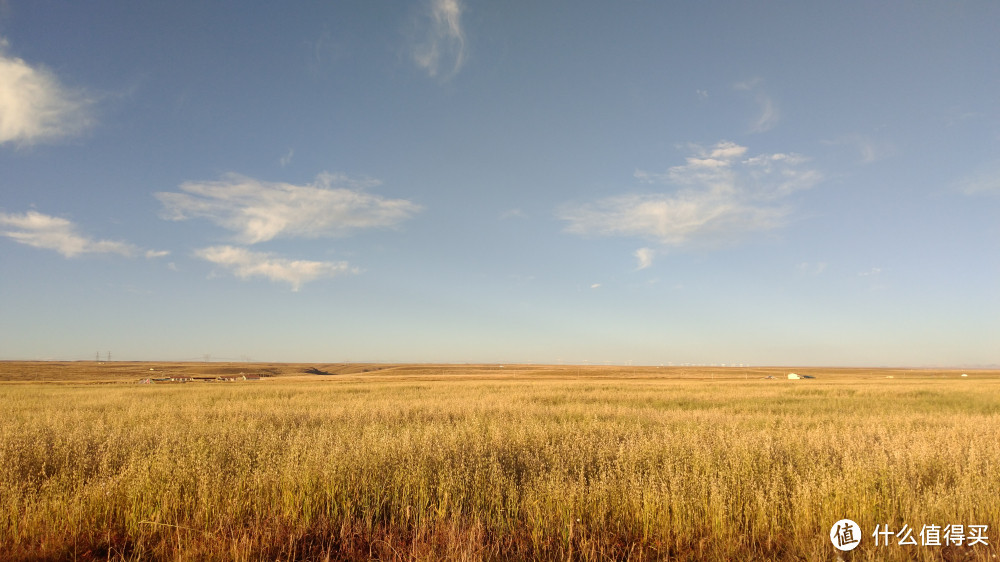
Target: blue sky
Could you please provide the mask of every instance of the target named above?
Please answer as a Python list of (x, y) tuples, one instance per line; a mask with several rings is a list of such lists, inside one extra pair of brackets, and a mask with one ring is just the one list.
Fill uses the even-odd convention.
[(997, 2), (765, 2), (481, 2), (472, 0), (301, 2), (65, 2), (4, 0), (0, 13), (0, 359), (87, 359), (110, 351), (115, 359), (183, 360), (362, 361), (924, 366), (1000, 364), (1000, 44)]

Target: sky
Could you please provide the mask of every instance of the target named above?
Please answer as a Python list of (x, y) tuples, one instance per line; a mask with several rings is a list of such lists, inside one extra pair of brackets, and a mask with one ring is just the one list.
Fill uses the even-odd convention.
[(921, 2), (651, 2), (647, 1), (491, 2), (476, 0), (241, 2), (179, 0), (168, 2), (1, 0), (0, 5), (0, 359), (127, 360), (462, 362), (684, 365), (990, 366), (1000, 364), (1000, 5), (991, 1)]

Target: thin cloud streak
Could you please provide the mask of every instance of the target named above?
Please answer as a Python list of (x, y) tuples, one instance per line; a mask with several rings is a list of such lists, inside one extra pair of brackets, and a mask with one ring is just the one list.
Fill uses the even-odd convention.
[[(674, 187), (674, 191), (621, 195), (581, 205), (563, 207), (557, 215), (569, 223), (566, 232), (583, 235), (638, 237), (655, 242), (665, 247), (684, 247), (699, 244), (711, 245), (737, 241), (749, 233), (774, 229), (783, 225), (792, 209), (783, 200), (794, 192), (812, 187), (822, 178), (818, 172), (804, 167), (807, 158), (796, 154), (763, 154), (746, 158), (747, 147), (723, 141), (708, 149), (695, 146), (695, 154), (687, 158), (685, 164), (671, 168), (665, 173), (636, 172), (635, 177), (642, 183)], [(636, 252), (640, 265), (651, 262), (652, 254)]]
[(760, 133), (765, 132), (775, 127), (780, 119), (780, 113), (774, 101), (764, 90), (762, 86), (763, 80), (759, 78), (757, 78), (744, 82), (738, 83), (734, 86), (736, 90), (747, 91), (752, 93), (756, 102), (760, 108), (760, 114), (751, 126), (750, 133)]
[(517, 219), (525, 219), (529, 216), (522, 209), (518, 208), (513, 208), (503, 212), (499, 216), (500, 220)]
[(445, 77), (453, 76), (459, 72), (465, 62), (465, 37), (462, 27), (461, 19), (463, 8), (461, 0), (432, 0), (430, 4), (429, 27), (426, 39), (414, 49), (413, 56), (415, 63), (432, 77), (437, 76), (443, 67), (450, 67)]
[(0, 231), (0, 234), (23, 244), (37, 248), (53, 250), (68, 258), (75, 257), (84, 254), (116, 254), (129, 257), (135, 254), (138, 250), (134, 245), (125, 242), (105, 240), (95, 240), (78, 233), (75, 225), (69, 220), (32, 211), (23, 214), (12, 214), (0, 213), (0, 225), (11, 226), (12, 230)]
[(973, 196), (991, 194), (996, 194), (1000, 195), (1000, 164), (995, 163), (972, 175), (966, 177), (958, 181), (955, 186), (958, 191), (966, 195)]
[(181, 192), (161, 192), (154, 194), (164, 206), (161, 216), (168, 220), (180, 221), (195, 218), (203, 218), (235, 233), (238, 241), (249, 245), (277, 238), (310, 238), (342, 236), (359, 229), (393, 227), (420, 211), (421, 205), (402, 199), (389, 199), (365, 192), (366, 188), (380, 184), (373, 180), (353, 180), (345, 176), (323, 173), (312, 183), (304, 185), (262, 181), (235, 174), (228, 174), (219, 182), (186, 182), (180, 186)]
[(22, 59), (6, 54), (8, 42), (0, 36), (0, 144), (11, 143), (27, 145), (55, 140), (80, 133), (93, 123), (90, 112), (93, 102), (80, 92), (72, 90), (63, 85), (55, 74), (45, 68), (31, 65)]
[(883, 141), (878, 141), (867, 135), (859, 134), (847, 134), (834, 139), (821, 141), (824, 144), (834, 146), (846, 146), (854, 149), (857, 153), (859, 161), (864, 164), (869, 164), (897, 155), (897, 149), (890, 143)]
[(772, 99), (764, 93), (757, 93), (756, 98), (761, 107), (761, 114), (753, 125), (750, 131), (756, 133), (765, 132), (773, 128), (777, 123), (780, 117), (779, 113)]
[(828, 264), (825, 262), (801, 262), (796, 267), (797, 272), (802, 275), (817, 276), (822, 274), (826, 269)]
[(284, 282), (289, 284), (293, 292), (298, 292), (303, 284), (322, 278), (329, 278), (346, 274), (358, 274), (360, 270), (344, 261), (336, 262), (293, 260), (277, 257), (270, 253), (252, 251), (242, 248), (225, 245), (202, 248), (195, 251), (196, 257), (228, 269), (239, 278), (263, 277), (275, 282)]

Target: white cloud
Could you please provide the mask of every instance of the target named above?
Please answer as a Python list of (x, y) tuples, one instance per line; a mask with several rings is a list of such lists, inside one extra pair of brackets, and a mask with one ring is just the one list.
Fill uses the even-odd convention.
[(967, 111), (957, 105), (946, 110), (944, 118), (948, 127), (953, 127), (963, 122), (974, 119), (979, 119), (985, 116), (983, 112)]
[(888, 275), (883, 275), (887, 270), (877, 267), (872, 267), (870, 270), (857, 273), (858, 277), (862, 279), (864, 283), (868, 285), (868, 289), (878, 291), (888, 290), (890, 286)]
[(773, 128), (777, 123), (780, 118), (779, 112), (772, 99), (764, 93), (757, 93), (756, 98), (761, 107), (761, 113), (755, 122), (751, 125), (751, 132), (764, 132)]
[(782, 201), (796, 191), (811, 187), (821, 179), (818, 172), (804, 167), (805, 158), (796, 154), (763, 154), (745, 159), (747, 148), (730, 142), (721, 142), (710, 148), (695, 147), (695, 154), (686, 159), (686, 164), (670, 168), (666, 173), (635, 172), (635, 177), (644, 183), (668, 185), (674, 188), (672, 192), (621, 195), (582, 205), (563, 207), (558, 216), (569, 222), (566, 231), (582, 235), (631, 236), (650, 240), (665, 246), (681, 247), (697, 243), (730, 242), (749, 232), (768, 230), (782, 226), (791, 209)]
[(597, 289), (601, 287), (603, 285), (600, 283), (595, 283), (589, 286), (592, 289)]
[(283, 168), (290, 164), (294, 155), (294, 149), (290, 148), (279, 160), (280, 166)]
[(724, 159), (727, 163), (734, 158), (740, 158), (747, 152), (747, 148), (728, 141), (721, 141), (708, 153), (711, 158), (719, 158)]
[(187, 182), (180, 186), (181, 192), (160, 192), (155, 195), (164, 206), (163, 217), (170, 220), (183, 220), (191, 218), (204, 218), (236, 233), (237, 240), (249, 244), (266, 241), (279, 237), (297, 237), (312, 238), (343, 235), (358, 229), (394, 226), (421, 210), (419, 205), (405, 199), (389, 199), (366, 192), (364, 188), (379, 184), (372, 180), (352, 180), (344, 176), (323, 173), (312, 184), (302, 185), (262, 181), (230, 173), (219, 182)]
[(413, 53), (413, 60), (432, 77), (437, 76), (443, 67), (447, 69), (446, 76), (452, 76), (458, 73), (465, 61), (465, 38), (461, 21), (463, 8), (461, 0), (431, 0), (429, 7), (429, 24), (425, 40), (416, 47)]
[(876, 144), (875, 142), (868, 138), (863, 137), (859, 137), (854, 141), (863, 163), (871, 163), (883, 158), (887, 151)]
[(809, 262), (802, 262), (796, 266), (796, 270), (802, 275), (818, 276), (824, 272), (827, 267), (827, 263), (823, 262), (817, 262), (813, 263)]
[(81, 93), (66, 88), (53, 73), (42, 67), (32, 66), (23, 60), (7, 54), (7, 42), (0, 37), (0, 144), (11, 142), (27, 144), (54, 140), (79, 133), (91, 124), (90, 107), (93, 103)]
[(344, 274), (356, 274), (360, 271), (346, 262), (329, 262), (285, 259), (276, 257), (269, 253), (251, 251), (243, 248), (223, 245), (204, 248), (195, 251), (195, 256), (230, 270), (237, 276), (243, 279), (254, 277), (264, 277), (272, 281), (289, 283), (293, 291), (298, 291), (302, 284), (321, 278), (328, 278)]
[(162, 250), (158, 251), (154, 250), (149, 250), (145, 252), (145, 256), (147, 259), (151, 259), (168, 256), (171, 252), (166, 250)]
[(966, 177), (957, 182), (955, 188), (959, 191), (967, 195), (1000, 194), (1000, 164), (995, 164), (977, 173)]
[(645, 247), (636, 250), (633, 255), (636, 257), (638, 263), (637, 268), (639, 270), (647, 268), (652, 265), (653, 258), (655, 254), (655, 250)]
[(522, 209), (518, 208), (513, 208), (503, 212), (499, 216), (500, 220), (515, 219), (526, 219), (527, 215)]
[(618, 235), (650, 239), (666, 246), (684, 246), (699, 238), (706, 239), (731, 233), (776, 228), (787, 212), (784, 208), (758, 207), (740, 202), (716, 193), (698, 193), (630, 195), (604, 199), (595, 203), (565, 210), (561, 214), (561, 218), (570, 222), (567, 231), (579, 234)]
[(897, 149), (890, 143), (875, 139), (867, 135), (861, 134), (844, 135), (832, 140), (821, 141), (825, 144), (837, 146), (846, 146), (856, 151), (861, 163), (867, 164), (882, 160), (893, 156), (897, 153)]
[(30, 211), (24, 214), (10, 214), (0, 213), (0, 224), (14, 229), (0, 231), (0, 234), (23, 244), (38, 248), (54, 250), (66, 257), (73, 257), (83, 254), (119, 254), (128, 257), (136, 253), (137, 247), (124, 242), (104, 240), (94, 240), (78, 233), (75, 225), (68, 220), (39, 213), (35, 211)]
[(751, 92), (760, 109), (760, 114), (751, 125), (750, 132), (756, 133), (765, 132), (773, 128), (780, 119), (780, 113), (774, 101), (764, 90), (762, 85), (763, 81), (759, 77), (748, 81), (735, 84), (734, 88), (738, 90), (747, 91)]

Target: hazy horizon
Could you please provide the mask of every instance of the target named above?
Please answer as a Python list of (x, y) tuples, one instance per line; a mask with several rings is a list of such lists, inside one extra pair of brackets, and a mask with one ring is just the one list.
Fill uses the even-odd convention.
[(570, 362), (550, 363), (528, 362), (425, 361), (421, 362), (365, 360), (349, 361), (274, 361), (247, 359), (220, 358), (156, 359), (66, 359), (37, 358), (35, 359), (0, 359), (0, 362), (15, 363), (91, 363), (106, 364), (119, 363), (124, 364), (133, 363), (175, 365), (181, 364), (226, 365), (238, 364), (285, 365), (374, 365), (397, 366), (434, 366), (459, 367), (464, 365), (494, 367), (562, 367), (582, 369), (608, 367), (612, 368), (671, 369), (742, 369), (771, 370), (775, 369), (828, 370), (850, 370), (925, 371), (949, 370), (992, 371), (1000, 369), (1000, 364), (978, 365), (935, 365), (927, 366), (893, 365), (783, 364), (704, 364), (686, 363), (680, 364), (668, 363), (664, 364), (592, 363), (574, 363)]

